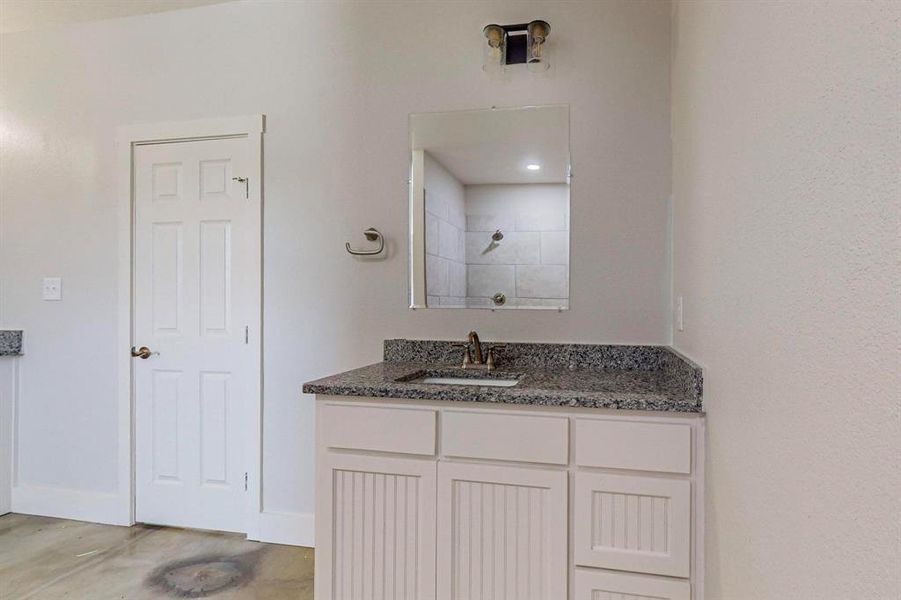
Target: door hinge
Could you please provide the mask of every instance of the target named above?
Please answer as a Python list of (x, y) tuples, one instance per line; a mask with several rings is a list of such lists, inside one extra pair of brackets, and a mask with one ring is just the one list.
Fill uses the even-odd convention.
[(245, 344), (249, 344), (249, 326), (245, 326)]
[(247, 491), (248, 489), (248, 474), (249, 473), (245, 472), (244, 477), (244, 490)]

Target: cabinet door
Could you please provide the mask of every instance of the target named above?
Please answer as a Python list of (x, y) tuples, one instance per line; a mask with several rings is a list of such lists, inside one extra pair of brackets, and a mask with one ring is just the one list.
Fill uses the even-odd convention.
[(573, 527), (575, 564), (579, 565), (683, 577), (690, 576), (690, 541), (691, 531), (690, 484), (688, 480), (670, 478), (603, 474), (580, 472), (575, 474)]
[(566, 473), (561, 471), (476, 464), (438, 462), (438, 543), (437, 596), (439, 600), (542, 600), (567, 598), (567, 498)]
[(403, 459), (342, 454), (320, 453), (317, 501), (315, 599), (323, 600), (433, 600), (435, 596), (435, 547), (436, 463), (432, 460)]
[(575, 573), (575, 589), (574, 600), (691, 600), (691, 587), (688, 581), (669, 580), (645, 575), (623, 574), (587, 569), (577, 569)]

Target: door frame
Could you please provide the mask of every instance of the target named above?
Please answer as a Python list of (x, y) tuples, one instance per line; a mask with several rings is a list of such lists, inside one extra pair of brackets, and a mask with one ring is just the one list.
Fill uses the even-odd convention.
[(143, 145), (233, 138), (246, 136), (251, 146), (248, 187), (251, 197), (260, 198), (259, 258), (255, 277), (260, 285), (259, 320), (256, 324), (257, 334), (250, 336), (250, 350), (256, 357), (257, 369), (251, 375), (255, 380), (256, 396), (252, 398), (251, 417), (247, 424), (244, 455), (247, 474), (247, 497), (244, 528), (249, 539), (259, 539), (260, 519), (262, 504), (262, 329), (263, 322), (262, 271), (263, 232), (262, 227), (262, 136), (265, 131), (265, 116), (261, 114), (235, 117), (145, 124), (119, 127), (117, 137), (118, 207), (118, 270), (117, 331), (118, 449), (117, 453), (119, 510), (114, 519), (117, 524), (135, 525), (135, 429), (133, 360), (128, 350), (133, 346), (134, 232), (134, 152), (136, 147)]

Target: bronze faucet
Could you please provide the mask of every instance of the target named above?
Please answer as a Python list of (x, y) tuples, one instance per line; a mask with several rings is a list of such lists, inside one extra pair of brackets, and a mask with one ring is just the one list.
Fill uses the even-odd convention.
[[(471, 368), (478, 369), (484, 369), (491, 371), (495, 369), (495, 350), (500, 350), (506, 347), (503, 343), (489, 346), (486, 357), (483, 360), (483, 355), (481, 347), (481, 343), (478, 335), (474, 330), (468, 333), (468, 343), (458, 345), (464, 347), (464, 356), (462, 366), (465, 369)], [(471, 346), (475, 353), (473, 359), (470, 350)]]
[(481, 345), (479, 337), (476, 331), (470, 331), (468, 335), (468, 340), (470, 345), (474, 346), (474, 364), (483, 364), (483, 359)]

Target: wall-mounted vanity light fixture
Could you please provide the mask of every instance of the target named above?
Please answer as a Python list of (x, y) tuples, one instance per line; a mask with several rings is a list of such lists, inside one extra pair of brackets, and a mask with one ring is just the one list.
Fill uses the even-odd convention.
[(493, 73), (502, 71), (509, 65), (526, 63), (530, 71), (537, 72), (545, 71), (549, 68), (548, 51), (546, 44), (550, 31), (550, 25), (542, 20), (535, 20), (529, 23), (506, 25), (489, 24), (482, 30), (487, 40), (483, 68), (486, 72)]

